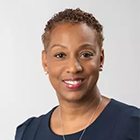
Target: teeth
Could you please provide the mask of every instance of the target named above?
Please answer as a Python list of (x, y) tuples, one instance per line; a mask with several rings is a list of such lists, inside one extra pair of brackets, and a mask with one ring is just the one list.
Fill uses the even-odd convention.
[(72, 85), (75, 85), (81, 82), (81, 80), (77, 81), (66, 81), (64, 82)]

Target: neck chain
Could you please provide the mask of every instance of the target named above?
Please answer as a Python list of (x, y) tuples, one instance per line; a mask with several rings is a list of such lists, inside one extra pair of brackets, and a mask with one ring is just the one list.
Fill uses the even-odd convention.
[[(97, 111), (101, 104), (102, 98), (101, 96), (100, 99), (100, 100), (94, 112), (91, 117), (91, 118), (87, 124), (85, 129), (83, 130), (81, 135), (79, 139), (80, 140), (81, 140), (87, 128), (91, 122), (95, 115)], [(63, 134), (62, 136), (63, 140), (66, 140), (64, 133), (63, 125), (62, 114), (61, 116), (61, 111), (59, 109), (60, 114), (61, 126), (61, 127)]]

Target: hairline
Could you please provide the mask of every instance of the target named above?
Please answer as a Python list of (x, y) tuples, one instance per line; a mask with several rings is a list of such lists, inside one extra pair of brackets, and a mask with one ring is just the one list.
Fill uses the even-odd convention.
[[(64, 20), (62, 21), (56, 22), (53, 27), (54, 28), (52, 28), (49, 30), (45, 30), (44, 35), (43, 33), (42, 37), (46, 35), (47, 33), (48, 35), (48, 42), (49, 42), (47, 46), (46, 47), (44, 43), (44, 47), (47, 53), (47, 49), (49, 46), (51, 34), (52, 32), (57, 26), (65, 24), (69, 24), (75, 25), (78, 24), (76, 25), (80, 24), (78, 25), (83, 24), (84, 24), (94, 31), (95, 35), (97, 39), (97, 42), (98, 42), (99, 38), (98, 40), (98, 33), (96, 29), (95, 29), (91, 26), (86, 23), (81, 21), (82, 22), (77, 21), (79, 22), (71, 22), (68, 20), (69, 21)], [(99, 43), (96, 44), (98, 44), (98, 45), (101, 49), (103, 47), (99, 45)]]

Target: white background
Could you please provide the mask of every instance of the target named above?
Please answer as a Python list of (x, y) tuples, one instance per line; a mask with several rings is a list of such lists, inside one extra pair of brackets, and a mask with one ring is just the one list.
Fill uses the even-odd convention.
[(98, 85), (102, 94), (111, 98), (114, 98), (125, 103), (139, 107), (140, 107), (140, 82), (139, 67), (140, 61), (139, 54), (140, 56), (139, 47), (139, 15), (139, 0), (64, 0), (0, 0), (0, 140), (10, 140), (14, 139), (16, 126), (32, 116), (38, 116), (47, 112), (53, 107), (58, 104), (55, 92), (49, 83), (48, 78), (44, 73), (41, 62), (41, 52), (43, 48), (41, 37), (44, 28), (47, 21), (53, 14), (66, 8), (75, 8), (79, 7), (84, 10), (93, 14), (100, 22), (104, 27), (104, 33), (105, 39), (104, 43), (105, 55), (105, 63), (103, 72), (101, 73)]

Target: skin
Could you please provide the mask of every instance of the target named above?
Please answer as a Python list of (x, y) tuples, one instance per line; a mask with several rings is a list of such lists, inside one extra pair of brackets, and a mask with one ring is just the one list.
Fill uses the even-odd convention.
[[(97, 83), (99, 75), (100, 68), (104, 67), (103, 66), (104, 58), (104, 50), (100, 48), (97, 42), (96, 32), (85, 24), (77, 24), (73, 25), (71, 24), (65, 23), (56, 26), (52, 31), (50, 37), (50, 42), (46, 52), (44, 49), (42, 52), (42, 63), (45, 71), (49, 73), (49, 79), (56, 92), (60, 106), (56, 108), (51, 117), (50, 124), (52, 131), (57, 134), (62, 135), (61, 122), (59, 117), (61, 112), (63, 122), (64, 134), (71, 134), (79, 131), (85, 128), (88, 122), (95, 111), (96, 107), (98, 106), (101, 94), (97, 86)], [(77, 90), (71, 90), (66, 87), (63, 81), (65, 79), (75, 78), (77, 77), (81, 77), (85, 79), (81, 88)], [(109, 103), (110, 99), (102, 96), (102, 100), (101, 104), (92, 120), (88, 125), (90, 125), (100, 114), (107, 105)]]

